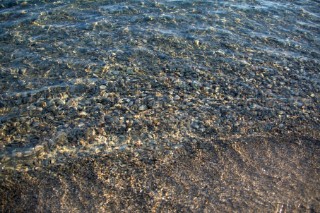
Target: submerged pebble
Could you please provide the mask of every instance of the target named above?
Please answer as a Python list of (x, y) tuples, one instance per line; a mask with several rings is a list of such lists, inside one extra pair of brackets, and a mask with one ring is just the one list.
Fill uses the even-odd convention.
[(139, 111), (143, 111), (147, 109), (147, 106), (146, 105), (142, 105), (140, 106), (139, 107)]

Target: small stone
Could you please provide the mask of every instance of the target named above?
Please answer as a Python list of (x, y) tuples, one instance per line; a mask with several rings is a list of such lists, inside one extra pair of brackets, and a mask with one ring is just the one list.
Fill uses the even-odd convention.
[(118, 71), (112, 71), (112, 74), (117, 75), (119, 75), (120, 72)]
[(81, 111), (79, 114), (79, 116), (83, 118), (87, 116), (87, 113), (85, 111)]
[(92, 139), (96, 134), (96, 132), (94, 128), (88, 128), (85, 133), (86, 138), (88, 139)]
[(181, 99), (179, 95), (176, 95), (174, 98), (174, 100), (180, 100)]
[(33, 152), (30, 148), (29, 150), (27, 150), (23, 152), (23, 156), (26, 157), (30, 156), (34, 153)]
[(65, 101), (61, 99), (59, 99), (56, 101), (57, 105), (61, 105), (59, 106), (65, 105)]
[(199, 129), (200, 127), (198, 123), (199, 122), (192, 122), (191, 127), (193, 127), (195, 129)]
[(303, 105), (303, 103), (298, 101), (294, 103), (296, 104), (295, 105), (298, 107), (302, 107)]
[(146, 105), (142, 105), (139, 107), (139, 111), (143, 111), (147, 109), (147, 106)]
[(41, 101), (40, 104), (41, 107), (44, 108), (48, 105), (47, 104), (45, 101)]
[(39, 144), (35, 146), (34, 149), (35, 151), (39, 151), (45, 148), (44, 147), (42, 144)]
[(106, 88), (106, 86), (105, 85), (101, 85), (100, 88), (101, 90), (105, 90)]
[(119, 151), (125, 151), (127, 149), (128, 145), (124, 144), (126, 145), (123, 145), (119, 147)]
[(65, 132), (59, 132), (57, 135), (56, 139), (56, 143), (60, 145), (66, 144), (68, 140), (67, 135), (67, 133)]
[(22, 157), (22, 153), (20, 152), (15, 152), (11, 155), (13, 155), (13, 157)]
[(127, 68), (127, 70), (126, 70), (128, 74), (133, 74), (134, 73), (132, 68)]

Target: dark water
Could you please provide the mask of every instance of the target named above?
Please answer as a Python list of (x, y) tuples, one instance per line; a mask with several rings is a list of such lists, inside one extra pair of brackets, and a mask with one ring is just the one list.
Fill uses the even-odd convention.
[[(233, 211), (247, 208), (260, 211), (316, 211), (320, 201), (319, 175), (320, 87), (320, 2), (315, 0), (267, 1), (262, 0), (248, 1), (85, 1), (76, 0), (62, 1), (15, 1), (1, 0), (0, 6), (0, 178), (4, 180), (1, 192), (9, 197), (16, 189), (18, 200), (2, 200), (2, 211), (17, 202), (24, 211), (27, 203), (41, 211), (48, 200), (44, 191), (57, 183), (62, 188), (55, 194), (56, 202), (49, 205), (47, 211), (77, 211), (70, 206), (58, 206), (58, 202), (67, 203), (78, 193), (66, 193), (77, 186), (81, 195), (92, 193), (87, 205), (83, 200), (74, 201), (81, 211), (114, 211), (141, 204), (146, 211), (157, 210), (172, 211), (181, 208), (185, 211)], [(97, 168), (104, 167), (108, 161), (115, 168), (118, 161), (125, 162), (118, 180), (114, 172), (106, 173), (98, 188), (86, 189), (83, 182), (96, 183), (82, 178), (84, 171), (89, 170), (98, 178)], [(127, 197), (121, 202), (121, 189), (115, 188), (109, 197), (108, 205), (99, 208), (101, 196), (97, 191), (130, 179), (139, 178), (146, 183), (139, 186), (137, 179), (125, 187), (125, 193), (130, 193), (130, 189), (141, 190), (140, 194), (135, 191), (135, 198)], [(157, 188), (147, 190), (142, 187), (151, 187), (145, 176), (135, 176), (136, 171), (149, 171), (152, 184), (164, 181), (165, 187), (174, 188), (170, 205), (149, 201), (155, 199), (163, 200), (166, 194)], [(141, 160), (142, 164), (128, 164), (124, 157), (115, 158), (118, 153), (128, 153), (128, 163)], [(49, 182), (35, 191), (29, 185), (39, 185), (41, 179)], [(90, 158), (98, 159), (95, 166), (85, 166)], [(183, 162), (188, 162), (195, 167), (203, 168), (198, 171), (184, 166)], [(20, 182), (25, 191), (18, 190), (13, 183)], [(157, 163), (146, 163), (145, 158), (158, 159)], [(195, 178), (181, 181), (186, 173)], [(84, 169), (67, 171), (70, 165)], [(202, 207), (197, 210), (196, 200), (197, 196)], [(116, 178), (114, 183), (104, 181), (109, 178)], [(185, 197), (179, 200), (176, 195), (182, 193)], [(249, 141), (256, 141), (256, 145), (248, 145)], [(163, 167), (167, 167), (176, 172), (171, 173)], [(63, 178), (72, 175), (74, 180)], [(57, 178), (56, 174), (62, 174), (62, 179)], [(66, 198), (59, 198), (64, 191)], [(173, 178), (169, 182), (164, 176)], [(261, 159), (254, 153), (261, 153)], [(129, 176), (123, 176), (127, 169)], [(190, 151), (189, 146), (196, 151)]]

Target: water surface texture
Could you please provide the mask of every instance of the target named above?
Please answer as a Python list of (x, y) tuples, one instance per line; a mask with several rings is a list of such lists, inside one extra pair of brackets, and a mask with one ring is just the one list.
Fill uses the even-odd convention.
[(0, 4), (0, 153), (1, 205), (2, 211), (64, 211), (68, 212), (136, 210), (155, 211), (212, 212), (245, 211), (249, 209), (260, 212), (320, 211), (320, 74), (320, 2), (316, 0), (257, 1), (209, 1), (173, 0), (107, 1), (71, 0), (67, 1), (3, 0)]

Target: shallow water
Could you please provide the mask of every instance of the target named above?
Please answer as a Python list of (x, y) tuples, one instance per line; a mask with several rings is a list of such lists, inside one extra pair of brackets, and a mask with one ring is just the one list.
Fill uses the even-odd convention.
[[(49, 166), (62, 166), (77, 159), (108, 155), (120, 151), (135, 153), (140, 150), (171, 150), (182, 149), (192, 141), (211, 141), (214, 145), (219, 140), (232, 141), (239, 138), (256, 137), (285, 136), (294, 133), (298, 135), (293, 141), (299, 141), (303, 135), (316, 143), (307, 143), (310, 149), (318, 150), (319, 136), (320, 92), (320, 3), (316, 1), (207, 1), (76, 1), (9, 1), (5, 0), (0, 3), (0, 148), (1, 178), (9, 177), (8, 173), (14, 171), (20, 173), (37, 171)], [(315, 160), (315, 179), (319, 180), (318, 159)], [(313, 209), (313, 200), (303, 204), (308, 209)], [(300, 163), (304, 154), (294, 152)], [(306, 166), (297, 164), (301, 169), (301, 176)], [(304, 182), (312, 189), (314, 182)], [(220, 212), (228, 204), (219, 205)], [(301, 185), (299, 189), (303, 192), (306, 186)], [(308, 195), (317, 197), (319, 202), (319, 194)], [(252, 173), (246, 173), (247, 178)]]

